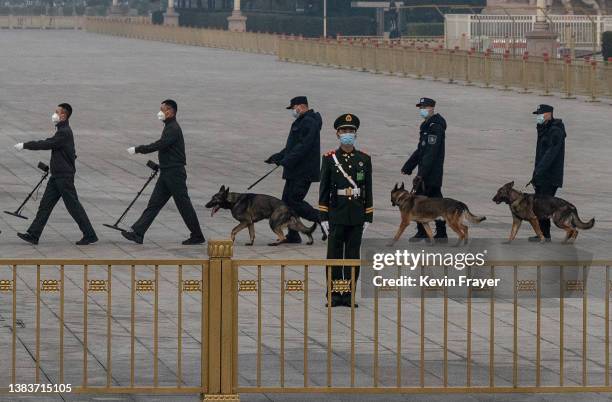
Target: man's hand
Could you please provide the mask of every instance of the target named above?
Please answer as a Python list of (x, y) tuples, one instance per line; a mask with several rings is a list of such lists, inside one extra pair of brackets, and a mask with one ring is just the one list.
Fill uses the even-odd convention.
[(418, 190), (422, 183), (423, 178), (419, 176), (415, 176), (413, 180), (413, 189)]
[(134, 155), (136, 152), (135, 147), (129, 147), (128, 149), (127, 147), (127, 151), (130, 155)]
[(326, 233), (329, 233), (329, 222), (327, 221), (322, 221), (320, 224), (322, 228), (323, 228)]
[(370, 224), (370, 222), (364, 222), (362, 233), (362, 237), (364, 235), (366, 231)]
[(18, 151), (20, 151), (24, 149), (24, 143), (18, 143), (14, 145), (14, 148)]
[(265, 163), (270, 164), (276, 164), (278, 166), (280, 163), (277, 158), (276, 155), (271, 155), (267, 160), (266, 158)]

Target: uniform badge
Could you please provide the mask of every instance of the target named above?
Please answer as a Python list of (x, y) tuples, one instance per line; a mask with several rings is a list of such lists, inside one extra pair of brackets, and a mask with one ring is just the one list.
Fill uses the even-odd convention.
[(357, 181), (363, 181), (365, 176), (363, 171), (358, 171), (356, 177)]
[(346, 116), (345, 121), (350, 122), (352, 121), (352, 117), (350, 114)]
[(433, 135), (428, 135), (428, 144), (432, 145), (436, 144), (437, 140), (437, 136)]
[(421, 143), (422, 146), (425, 146), (426, 145), (426, 141), (424, 139)]

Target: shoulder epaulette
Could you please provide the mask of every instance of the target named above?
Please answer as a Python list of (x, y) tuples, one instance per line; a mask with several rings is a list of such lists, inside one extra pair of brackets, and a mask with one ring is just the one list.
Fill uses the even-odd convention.
[(324, 156), (330, 156), (334, 154), (335, 154), (335, 149), (331, 149), (324, 153)]

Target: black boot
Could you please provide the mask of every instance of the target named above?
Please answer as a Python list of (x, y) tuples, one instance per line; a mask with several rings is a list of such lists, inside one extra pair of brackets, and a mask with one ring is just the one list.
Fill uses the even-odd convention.
[[(342, 296), (338, 293), (336, 292), (332, 292), (331, 297), (332, 295), (331, 306), (332, 307), (342, 306), (343, 304), (343, 300)], [(327, 304), (326, 302), (325, 307), (328, 307), (328, 303)]]
[(121, 233), (123, 237), (138, 244), (143, 244), (143, 236), (142, 236), (138, 234), (133, 231), (122, 231)]
[(435, 221), (436, 227), (436, 232), (434, 238), (436, 242), (441, 243), (446, 243), (448, 242), (448, 238), (446, 230), (446, 222), (442, 220), (437, 220)]
[[(342, 297), (342, 305), (346, 306), (347, 307), (351, 307), (351, 300), (352, 296), (351, 293), (344, 293)], [(357, 308), (360, 306), (355, 302), (354, 306)]]
[(417, 223), (417, 232), (414, 236), (409, 239), (409, 242), (419, 242), (423, 240), (428, 238), (423, 226), (421, 223)]
[(27, 232), (25, 233), (17, 233), (17, 236), (23, 240), (31, 244), (36, 245), (38, 244), (38, 238), (34, 237), (34, 236)]
[(322, 233), (322, 237), (321, 239), (322, 241), (326, 241), (328, 237), (328, 233), (325, 230), (321, 224), (320, 218), (317, 222), (320, 228)]
[(298, 232), (290, 229), (287, 234), (285, 241), (283, 241), (283, 243), (296, 244), (300, 244), (301, 242), (301, 238)]

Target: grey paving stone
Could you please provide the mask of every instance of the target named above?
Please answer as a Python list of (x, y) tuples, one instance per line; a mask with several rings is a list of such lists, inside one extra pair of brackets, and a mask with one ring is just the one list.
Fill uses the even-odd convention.
[[(5, 31), (0, 33), (0, 112), (0, 204), (3, 210), (16, 208), (40, 177), (36, 162), (49, 160), (48, 152), (17, 152), (11, 147), (17, 142), (42, 138), (51, 133), (50, 114), (57, 103), (68, 100), (74, 107), (73, 127), (77, 143), (77, 188), (82, 201), (100, 236), (99, 244), (87, 248), (73, 245), (81, 236), (62, 204), (58, 204), (37, 247), (29, 246), (14, 236), (30, 223), (1, 214), (0, 258), (204, 258), (206, 246), (186, 247), (179, 244), (188, 234), (172, 202), (158, 217), (142, 246), (130, 243), (101, 223), (113, 223), (150, 174), (144, 165), (150, 156), (128, 156), (125, 148), (157, 139), (161, 128), (155, 117), (160, 101), (169, 97), (179, 101), (179, 120), (186, 135), (190, 192), (208, 239), (226, 238), (235, 222), (226, 210), (212, 217), (203, 206), (223, 183), (240, 192), (271, 168), (262, 161), (283, 147), (291, 119), (283, 108), (290, 97), (304, 93), (323, 116), (322, 151), (337, 145), (331, 125), (337, 115), (353, 111), (362, 121), (357, 145), (373, 156), (376, 218), (365, 237), (389, 238), (398, 226), (399, 212), (390, 206), (389, 191), (397, 181), (410, 181), (398, 172), (417, 141), (418, 117), (413, 106), (417, 97), (434, 97), (449, 123), (444, 194), (467, 202), (473, 212), (487, 215), (488, 221), (471, 229), (472, 237), (505, 238), (510, 228), (509, 210), (490, 201), (498, 186), (512, 179), (522, 186), (530, 177), (536, 137), (532, 111), (538, 103), (551, 102), (568, 128), (565, 184), (559, 195), (576, 204), (583, 218), (597, 217), (595, 229), (581, 233), (578, 245), (600, 259), (610, 258), (612, 172), (609, 168), (611, 106), (433, 82), (278, 62), (275, 57), (94, 35), (83, 32)], [(331, 401), (448, 400), (609, 400), (604, 394), (556, 395), (293, 395), (244, 395), (243, 401), (304, 401), (324, 398)], [(327, 320), (323, 304), (325, 279), (320, 268), (310, 268), (308, 355), (310, 385), (326, 384)], [(277, 386), (280, 366), (280, 315), (277, 268), (263, 269), (263, 385)], [(66, 381), (81, 381), (83, 345), (82, 268), (66, 267), (66, 319), (65, 335)], [(129, 272), (125, 266), (113, 268), (113, 385), (129, 383)], [(160, 376), (163, 384), (176, 382), (176, 269), (160, 268)], [(34, 376), (35, 267), (25, 267), (18, 272), (18, 316), (24, 327), (18, 328), (18, 374), (23, 381)], [(303, 380), (303, 294), (287, 294), (285, 317), (285, 373), (287, 385), (300, 385)], [(91, 294), (88, 304), (89, 383), (99, 385), (106, 382), (106, 295)], [(326, 245), (317, 239), (314, 246), (267, 247), (274, 237), (264, 221), (258, 224), (255, 247), (243, 247), (248, 233), (239, 234), (235, 255), (240, 258), (322, 258)], [(402, 311), (402, 378), (405, 386), (418, 386), (420, 299), (405, 299)], [(240, 384), (254, 385), (257, 336), (255, 294), (240, 294)], [(449, 385), (464, 385), (466, 353), (466, 306), (463, 300), (449, 301)], [(136, 380), (142, 384), (152, 384), (152, 294), (137, 295)], [(509, 385), (512, 381), (512, 303), (507, 300), (496, 302), (495, 384)], [(184, 295), (183, 370), (185, 385), (199, 383), (199, 296)], [(359, 384), (371, 385), (373, 373), (373, 302), (365, 298), (356, 314), (356, 379)], [(566, 305), (565, 384), (579, 384), (582, 373), (582, 302), (568, 299)], [(442, 385), (442, 301), (433, 299), (426, 303), (426, 384)], [(394, 386), (396, 353), (396, 305), (383, 300), (379, 310), (379, 370), (382, 385)], [(558, 300), (542, 303), (542, 382), (548, 386), (558, 382)], [(41, 305), (41, 328), (45, 331), (41, 347), (41, 378), (57, 379), (58, 301), (53, 295), (44, 295)], [(473, 302), (472, 383), (478, 386), (488, 383), (489, 303)], [(530, 385), (535, 377), (535, 305), (526, 301), (519, 306), (520, 379)], [(333, 311), (333, 384), (348, 385), (350, 313), (345, 309)], [(594, 300), (589, 303), (588, 361), (589, 383), (603, 383), (603, 304)], [(0, 294), (0, 350), (10, 348), (11, 304), (7, 294)], [(66, 395), (65, 400), (167, 400), (171, 397), (109, 395), (92, 397)], [(278, 172), (254, 188), (257, 192), (280, 195), (283, 183)], [(151, 186), (124, 220), (125, 227), (134, 221), (145, 206)], [(89, 267), (89, 279), (106, 278), (106, 267)], [(6, 384), (10, 375), (5, 358), (0, 361), (0, 384)], [(58, 278), (58, 267), (43, 267), (42, 278)], [(303, 268), (287, 268), (287, 279), (303, 277)], [(138, 267), (138, 278), (153, 278), (152, 267)], [(198, 267), (185, 267), (184, 279), (198, 278)], [(31, 201), (24, 211), (33, 219), (38, 201)], [(241, 269), (241, 279), (254, 279), (256, 271)], [(0, 278), (10, 277), (10, 267), (1, 266)], [(316, 205), (316, 185), (307, 198)], [(198, 396), (174, 397), (170, 400), (196, 400)], [(522, 239), (531, 234), (525, 225), (519, 235)], [(28, 397), (1, 399), (6, 400), (42, 400)], [(553, 230), (554, 241), (560, 241), (561, 232)]]

